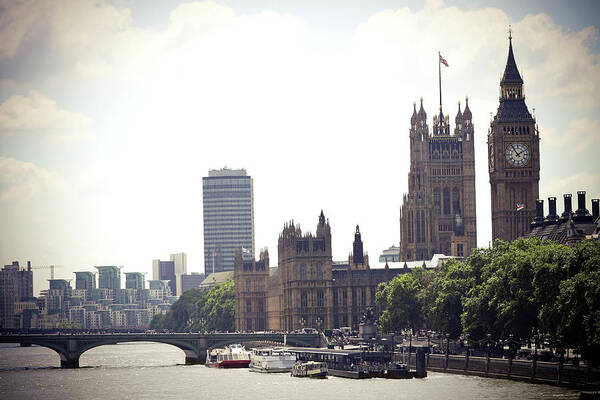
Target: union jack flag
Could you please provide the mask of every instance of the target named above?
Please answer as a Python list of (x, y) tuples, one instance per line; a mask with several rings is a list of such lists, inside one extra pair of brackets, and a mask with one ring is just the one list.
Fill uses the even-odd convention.
[(447, 67), (449, 67), (449, 65), (447, 61), (443, 58), (443, 55), (442, 57), (440, 53), (439, 56), (439, 62), (443, 64)]
[(525, 209), (525, 205), (523, 203), (519, 203), (517, 204), (516, 205), (516, 209), (517, 211), (521, 211), (521, 210)]

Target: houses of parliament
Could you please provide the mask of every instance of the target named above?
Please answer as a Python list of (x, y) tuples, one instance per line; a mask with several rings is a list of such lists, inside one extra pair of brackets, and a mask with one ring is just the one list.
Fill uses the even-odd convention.
[[(367, 307), (376, 308), (375, 296), (377, 285), (410, 270), (406, 262), (431, 259), (436, 253), (466, 258), (477, 244), (475, 173), (475, 131), (467, 97), (462, 111), (460, 102), (451, 129), (450, 116), (443, 113), (440, 94), (439, 112), (433, 116), (430, 130), (422, 98), (418, 107), (414, 104), (409, 130), (410, 152), (410, 169), (408, 175), (408, 192), (404, 195), (400, 215), (400, 260), (407, 261), (399, 268), (370, 269), (368, 255), (364, 253), (361, 232), (357, 225), (348, 262), (334, 263), (332, 257), (330, 225), (323, 212), (319, 215), (315, 233), (304, 233), (292, 222), (285, 224), (278, 240), (278, 266), (270, 269), (268, 251), (262, 251), (258, 261), (244, 260), (239, 252), (236, 258), (234, 274), (236, 329), (243, 331), (279, 330), (290, 331), (304, 327), (331, 328), (346, 326), (357, 327), (362, 313)], [(526, 107), (522, 80), (514, 58), (511, 36), (506, 66), (500, 82), (499, 106), (488, 133), (488, 159), (491, 193), (493, 239), (512, 240), (524, 235), (535, 215), (535, 202), (538, 196), (539, 168), (539, 138), (535, 120)]]

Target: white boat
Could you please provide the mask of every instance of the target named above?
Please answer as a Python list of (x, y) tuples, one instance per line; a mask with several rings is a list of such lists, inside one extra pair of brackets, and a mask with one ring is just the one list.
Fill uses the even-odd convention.
[(246, 351), (241, 344), (233, 344), (222, 349), (217, 349), (207, 350), (207, 358), (206, 365), (210, 367), (227, 368), (248, 368), (250, 361), (250, 352)]
[(296, 361), (296, 355), (284, 349), (272, 348), (260, 348), (252, 350), (251, 361), (249, 367), (251, 371), (272, 373), (277, 372), (290, 372)]

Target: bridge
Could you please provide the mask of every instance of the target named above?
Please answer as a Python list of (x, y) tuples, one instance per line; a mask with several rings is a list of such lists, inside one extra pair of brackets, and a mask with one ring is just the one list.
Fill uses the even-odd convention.
[(86, 351), (99, 346), (130, 342), (152, 342), (169, 344), (177, 347), (184, 351), (186, 364), (204, 364), (206, 360), (206, 350), (216, 348), (236, 343), (270, 343), (285, 344), (298, 347), (319, 347), (321, 337), (317, 334), (251, 333), (214, 333), (210, 334), (194, 333), (112, 333), (110, 334), (18, 334), (0, 335), (0, 343), (18, 343), (24, 345), (37, 345), (49, 348), (57, 352), (60, 357), (62, 368), (79, 368), (79, 357)]

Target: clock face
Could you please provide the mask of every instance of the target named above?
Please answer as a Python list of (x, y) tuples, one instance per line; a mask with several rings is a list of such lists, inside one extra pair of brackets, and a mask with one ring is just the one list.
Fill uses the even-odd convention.
[(509, 164), (515, 167), (522, 167), (528, 164), (530, 156), (529, 149), (525, 144), (521, 143), (510, 143), (506, 149), (506, 159)]

